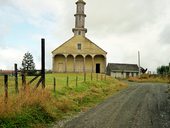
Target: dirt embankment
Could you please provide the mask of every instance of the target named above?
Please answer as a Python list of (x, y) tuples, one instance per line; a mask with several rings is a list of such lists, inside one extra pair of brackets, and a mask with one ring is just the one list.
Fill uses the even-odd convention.
[(168, 85), (164, 84), (149, 84), (143, 83), (145, 84), (139, 84), (131, 86), (127, 89), (120, 92), (120, 93), (116, 94), (101, 104), (85, 113), (82, 115), (68, 122), (63, 126), (61, 127), (66, 128), (169, 128), (170, 126), (170, 97), (168, 93), (165, 93), (168, 87)]

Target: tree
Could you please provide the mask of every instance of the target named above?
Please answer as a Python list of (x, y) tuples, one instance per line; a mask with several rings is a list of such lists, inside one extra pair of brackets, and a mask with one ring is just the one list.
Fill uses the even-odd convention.
[(169, 72), (169, 66), (166, 66), (162, 65), (162, 66), (157, 68), (157, 74), (162, 75), (167, 75)]
[(21, 70), (25, 71), (28, 75), (34, 75), (36, 71), (35, 70), (35, 64), (33, 60), (33, 57), (31, 53), (27, 52), (26, 54), (25, 52), (22, 62), (22, 66)]

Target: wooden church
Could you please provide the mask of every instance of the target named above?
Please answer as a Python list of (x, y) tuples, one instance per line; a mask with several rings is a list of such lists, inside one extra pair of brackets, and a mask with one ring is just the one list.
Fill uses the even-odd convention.
[(87, 38), (85, 35), (87, 33), (87, 29), (85, 27), (85, 19), (86, 15), (84, 13), (84, 7), (86, 3), (82, 0), (78, 0), (76, 3), (77, 7), (76, 14), (74, 15), (76, 19), (75, 22), (75, 28), (72, 29), (74, 36), (70, 39), (57, 48), (53, 51), (52, 52), (53, 56), (52, 61), (53, 59), (53, 72), (79, 72), (86, 72), (101, 73), (105, 73), (106, 67), (106, 56), (107, 52), (105, 51)]

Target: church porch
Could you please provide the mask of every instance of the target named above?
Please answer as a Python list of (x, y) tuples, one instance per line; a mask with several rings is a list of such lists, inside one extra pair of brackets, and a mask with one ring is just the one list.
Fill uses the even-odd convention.
[(74, 73), (83, 72), (92, 73), (90, 72), (97, 73), (105, 73), (106, 65), (106, 57), (102, 55), (70, 55), (72, 54), (66, 55), (62, 54), (58, 54), (53, 57), (53, 72), (60, 73)]

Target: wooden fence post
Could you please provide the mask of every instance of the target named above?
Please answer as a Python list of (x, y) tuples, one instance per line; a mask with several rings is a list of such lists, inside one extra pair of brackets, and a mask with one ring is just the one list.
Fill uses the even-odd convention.
[(43, 90), (45, 87), (45, 39), (41, 39), (41, 71), (42, 85)]
[(84, 71), (84, 82), (86, 82), (86, 73)]
[(15, 72), (15, 89), (16, 93), (19, 93), (18, 84), (18, 73), (17, 64), (14, 64)]
[(69, 86), (69, 77), (67, 75), (67, 79), (66, 82), (68, 88)]
[(4, 101), (7, 105), (8, 97), (8, 75), (4, 75), (4, 86), (5, 96)]
[(97, 79), (98, 82), (98, 72), (96, 75)]
[(76, 88), (78, 85), (78, 76), (76, 76)]
[(25, 91), (26, 87), (26, 78), (25, 73), (22, 73), (22, 85)]
[(93, 79), (93, 75), (91, 71), (91, 82)]
[(56, 78), (54, 76), (54, 93), (56, 93)]
[(101, 82), (103, 79), (103, 75), (101, 73)]

